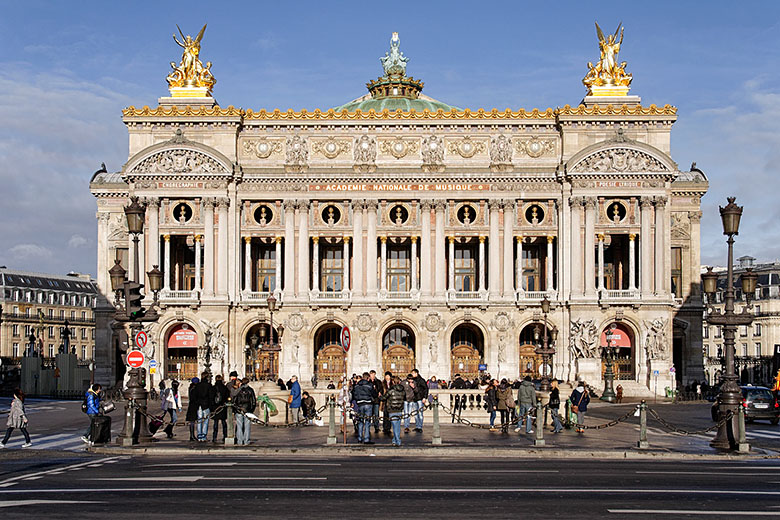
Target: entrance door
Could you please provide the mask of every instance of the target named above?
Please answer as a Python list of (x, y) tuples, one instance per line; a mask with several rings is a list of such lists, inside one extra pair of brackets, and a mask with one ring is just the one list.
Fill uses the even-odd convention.
[(386, 372), (388, 371), (402, 378), (409, 374), (414, 367), (414, 352), (408, 347), (404, 345), (392, 345), (383, 350), (383, 371)]
[(197, 332), (191, 328), (188, 324), (183, 323), (173, 328), (169, 334), (166, 346), (166, 353), (165, 374), (169, 379), (186, 380), (199, 376), (198, 369), (198, 341)]
[(521, 379), (527, 376), (534, 378), (538, 378), (540, 374), (539, 368), (541, 365), (542, 359), (540, 355), (536, 354), (534, 344), (524, 344), (519, 347), (519, 375)]
[(473, 379), (479, 376), (479, 366), (481, 358), (479, 351), (474, 347), (468, 344), (463, 343), (452, 346), (451, 355), (451, 379), (455, 379), (455, 374), (459, 374), (464, 378)]
[(316, 357), (316, 371), (319, 381), (329, 381), (337, 382), (344, 375), (345, 367), (345, 358), (343, 348), (338, 344), (327, 344), (320, 349)]

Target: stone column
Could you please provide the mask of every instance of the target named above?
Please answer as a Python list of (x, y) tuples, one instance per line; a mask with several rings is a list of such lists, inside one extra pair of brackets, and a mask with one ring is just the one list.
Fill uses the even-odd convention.
[(160, 204), (158, 198), (152, 198), (147, 201), (147, 212), (149, 220), (148, 233), (149, 237), (148, 244), (148, 263), (150, 268), (155, 265), (159, 266), (160, 262), (159, 245), (160, 241), (159, 230), (159, 210)]
[(571, 277), (571, 292), (573, 296), (582, 296), (583, 292), (582, 273), (583, 275), (583, 258), (581, 234), (582, 218), (582, 197), (571, 197), (569, 201), (571, 208), (570, 231), (571, 252), (570, 253), (571, 263), (570, 267)]
[(230, 202), (228, 198), (222, 198), (217, 201), (218, 219), (218, 246), (217, 250), (218, 256), (218, 276), (217, 280), (218, 286), (218, 294), (224, 296), (228, 295), (228, 209)]
[(666, 257), (667, 259), (666, 249), (668, 249), (665, 239), (666, 211), (666, 197), (656, 197), (655, 202), (655, 294), (659, 296), (667, 295), (668, 291), (667, 287), (669, 278)]
[(204, 291), (207, 297), (214, 297), (214, 200), (209, 198), (203, 200), (204, 204)]
[(691, 283), (691, 295), (695, 301), (700, 301), (701, 295), (701, 291), (700, 287), (701, 281), (701, 274), (700, 267), (701, 263), (700, 234), (702, 211), (691, 211), (689, 215), (691, 235), (691, 261), (689, 266)]
[(546, 270), (546, 291), (554, 291), (553, 270), (553, 259), (554, 253), (553, 244), (555, 237), (553, 236), (547, 236), (547, 247)]
[(171, 277), (170, 266), (170, 235), (165, 233), (164, 238), (164, 283), (163, 290), (168, 291), (171, 289), (170, 284)]
[(485, 236), (479, 236), (479, 272), (478, 291), (485, 291), (485, 264), (484, 260), (485, 254)]
[(343, 240), (343, 291), (350, 291), (350, 267), (349, 246), (350, 238), (344, 235)]
[(643, 298), (653, 295), (652, 278), (653, 280), (652, 263), (652, 250), (653, 246), (651, 240), (651, 219), (652, 203), (650, 197), (642, 197), (640, 200), (641, 216), (640, 239), (640, 262), (641, 294)]
[(363, 277), (365, 262), (365, 256), (363, 252), (363, 221), (364, 201), (357, 201), (353, 203), (353, 257), (354, 261), (353, 268), (353, 281), (352, 285), (353, 293), (357, 295), (362, 295), (364, 290)]
[(380, 291), (383, 292), (387, 291), (387, 237), (385, 236), (380, 237), (381, 244), (380, 285)]
[[(489, 270), (488, 274), (489, 282), (489, 293), (491, 299), (497, 298), (500, 293), (500, 278), (499, 227), (499, 218), (501, 206), (500, 201), (489, 201), (490, 218), (489, 227)], [(484, 258), (482, 255), (479, 260), (483, 266)]]
[(595, 213), (596, 201), (595, 197), (587, 197), (585, 200), (585, 245), (584, 249), (585, 259), (585, 295), (592, 298), (596, 296), (595, 283), (596, 274), (595, 265)]
[(454, 264), (455, 256), (454, 251), (455, 249), (454, 244), (455, 240), (454, 237), (449, 237), (449, 264), (448, 275), (449, 285), (448, 290), (455, 290), (454, 273)]
[(278, 295), (281, 291), (282, 283), (282, 262), (281, 258), (282, 254), (282, 236), (275, 236), (275, 270), (274, 293)]
[(195, 245), (195, 290), (200, 292), (202, 288), (201, 281), (201, 245), (202, 235), (195, 235), (194, 239)]
[(98, 221), (97, 266), (97, 275), (98, 285), (104, 295), (109, 301), (113, 301), (113, 292), (111, 288), (108, 271), (114, 264), (113, 259), (109, 261), (108, 233), (109, 223), (111, 214), (108, 212), (98, 212), (96, 216)]
[(410, 289), (412, 291), (417, 291), (417, 237), (412, 235), (411, 240), (411, 257), (410, 276), (411, 274)]
[(635, 241), (636, 235), (632, 233), (629, 236), (629, 290), (635, 290), (636, 288), (635, 257)]
[(431, 263), (431, 210), (432, 202), (428, 200), (424, 200), (420, 202), (421, 220), (420, 269), (420, 288), (423, 296), (430, 296), (432, 288)]
[(315, 235), (312, 239), (312, 262), (311, 266), (312, 280), (312, 287), (313, 291), (318, 292), (320, 291), (320, 278), (319, 245), (319, 237)]
[(514, 201), (504, 201), (503, 207), (504, 227), (502, 264), (503, 268), (503, 294), (504, 298), (509, 299), (514, 297), (513, 280), (514, 263), (512, 262), (513, 254), (513, 247), (514, 209), (515, 205)]
[(251, 243), (252, 237), (248, 236), (244, 238), (244, 284), (243, 291), (249, 293), (252, 289), (251, 285), (252, 275)]
[(446, 201), (438, 199), (435, 203), (435, 246), (434, 250), (435, 256), (435, 266), (434, 270), (435, 276), (435, 294), (440, 297), (445, 295), (446, 289), (446, 263), (445, 259), (446, 249), (446, 238), (444, 234)]
[(603, 233), (599, 233), (598, 236), (598, 290), (602, 292), (605, 288), (604, 279), (604, 244), (605, 236)]
[(376, 297), (377, 287), (377, 202), (373, 200), (366, 202), (367, 212), (366, 217), (368, 219), (367, 228), (366, 264), (367, 284), (366, 282), (367, 294), (370, 297)]
[(298, 209), (298, 271), (297, 276), (298, 280), (297, 295), (301, 298), (308, 298), (309, 288), (310, 288), (309, 279), (310, 268), (309, 249), (309, 234), (308, 230), (309, 208), (309, 201), (299, 201), (297, 205)]
[[(285, 235), (284, 236), (284, 283), (283, 288), (285, 298), (292, 298), (295, 294), (295, 288), (294, 284), (295, 278), (295, 202), (291, 200), (285, 200), (283, 204), (284, 212)], [(276, 260), (281, 263), (281, 257)]]
[(517, 236), (517, 250), (516, 273), (516, 289), (518, 293), (522, 294), (524, 290), (522, 269), (523, 267), (523, 236)]

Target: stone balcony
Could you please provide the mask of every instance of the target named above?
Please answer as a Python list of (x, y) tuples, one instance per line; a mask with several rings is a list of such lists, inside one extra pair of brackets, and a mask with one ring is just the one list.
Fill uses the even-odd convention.
[(161, 306), (185, 305), (196, 306), (200, 304), (200, 291), (196, 290), (165, 290), (165, 289), (160, 292), (159, 301)]
[(380, 290), (378, 294), (378, 303), (380, 307), (384, 309), (390, 307), (408, 307), (414, 309), (419, 308), (420, 298), (420, 293), (418, 290), (408, 291), (392, 291)]
[(276, 299), (276, 304), (278, 308), (282, 303), (282, 295), (281, 291), (276, 291), (272, 292), (266, 291), (245, 291), (240, 294), (240, 302), (243, 307), (267, 307), (267, 299), (272, 293)]
[(309, 292), (309, 303), (313, 308), (338, 306), (345, 308), (350, 307), (352, 300), (352, 292), (348, 290), (334, 291), (323, 291), (313, 290)]
[(447, 293), (447, 305), (450, 307), (459, 307), (474, 306), (486, 308), (488, 304), (488, 296), (489, 294), (487, 290), (477, 291), (461, 291), (449, 290)]
[(604, 305), (625, 304), (626, 305), (638, 306), (641, 302), (641, 293), (638, 289), (616, 290), (600, 289), (598, 292), (599, 304)]

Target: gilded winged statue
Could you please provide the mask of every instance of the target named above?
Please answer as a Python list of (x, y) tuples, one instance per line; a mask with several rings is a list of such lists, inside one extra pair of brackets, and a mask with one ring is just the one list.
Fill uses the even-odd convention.
[(592, 62), (588, 63), (589, 72), (583, 80), (583, 82), (587, 87), (614, 86), (629, 86), (632, 80), (632, 75), (625, 73), (626, 61), (618, 63), (618, 56), (623, 40), (624, 29), (621, 22), (618, 26), (614, 34), (608, 34), (606, 37), (597, 22), (595, 23), (598, 39), (599, 39), (600, 59), (598, 63), (594, 66)]
[(171, 62), (172, 72), (168, 75), (167, 80), (170, 87), (191, 87), (206, 88), (210, 91), (217, 81), (210, 72), (211, 62), (207, 62), (205, 66), (202, 63), (199, 58), (201, 43), (207, 25), (204, 25), (194, 40), (189, 34), (185, 36), (178, 25), (177, 26), (181, 39), (180, 41), (174, 33), (173, 39), (183, 50), (181, 61), (178, 65), (174, 62)]

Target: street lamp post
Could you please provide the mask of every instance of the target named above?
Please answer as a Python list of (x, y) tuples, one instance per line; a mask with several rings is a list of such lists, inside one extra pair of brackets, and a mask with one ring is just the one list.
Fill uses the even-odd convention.
[[(553, 344), (548, 343), (548, 329), (547, 318), (550, 311), (550, 301), (545, 294), (541, 304), (541, 308), (544, 318), (544, 327), (543, 342), (541, 348), (537, 346), (536, 351), (542, 358), (542, 378), (540, 384), (540, 391), (546, 392), (550, 390), (550, 382), (549, 378), (548, 367), (551, 366), (550, 359), (555, 352), (554, 339), (553, 340)], [(557, 337), (557, 329), (555, 334)], [(553, 334), (551, 330), (550, 335)]]
[[(724, 302), (724, 309), (722, 313), (714, 309), (708, 309), (707, 320), (708, 324), (721, 326), (723, 330), (725, 362), (725, 371), (717, 400), (719, 420), (731, 412), (731, 419), (721, 424), (714, 439), (709, 443), (712, 447), (723, 449), (736, 449), (738, 442), (737, 410), (741, 402), (741, 393), (735, 368), (735, 335), (738, 327), (751, 325), (754, 316), (748, 311), (751, 306), (751, 300), (754, 295), (758, 276), (749, 269), (741, 276), (742, 290), (746, 297), (747, 304), (739, 314), (735, 312), (735, 303), (733, 260), (734, 235), (738, 235), (738, 230), (743, 208), (735, 204), (735, 197), (728, 197), (728, 205), (719, 208), (724, 233), (728, 238), (727, 275)], [(717, 291), (718, 274), (709, 269), (702, 277), (704, 291), (710, 300)]]
[(211, 330), (206, 330), (204, 334), (205, 344), (204, 367), (204, 371), (208, 373), (209, 378), (211, 378), (211, 343), (210, 341), (213, 334)]
[(603, 354), (606, 364), (604, 378), (605, 387), (601, 399), (608, 402), (613, 403), (616, 401), (616, 395), (614, 391), (614, 358), (615, 356), (614, 347), (612, 343), (614, 339), (614, 331), (617, 326), (614, 322), (609, 327), (606, 333), (606, 347), (603, 348)]

